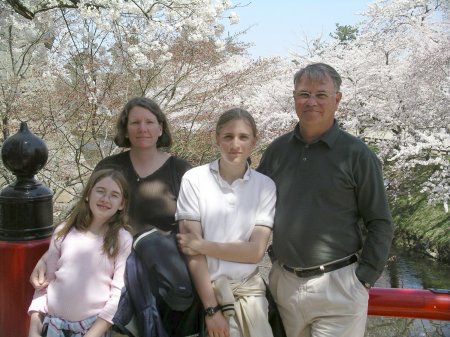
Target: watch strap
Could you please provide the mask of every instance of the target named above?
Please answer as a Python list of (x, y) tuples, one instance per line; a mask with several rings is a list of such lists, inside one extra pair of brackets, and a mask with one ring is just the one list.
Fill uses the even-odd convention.
[(204, 312), (205, 316), (210, 316), (210, 317), (214, 315), (216, 313), (221, 310), (221, 309), (220, 305), (218, 305), (214, 307), (208, 307), (204, 309)]

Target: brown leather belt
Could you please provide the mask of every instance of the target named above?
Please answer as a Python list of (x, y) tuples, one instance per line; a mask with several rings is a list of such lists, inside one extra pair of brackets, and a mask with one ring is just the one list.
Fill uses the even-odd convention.
[(294, 274), (299, 277), (310, 277), (319, 275), (339, 269), (349, 265), (359, 260), (356, 254), (348, 258), (349, 259), (342, 260), (315, 268), (309, 269), (292, 268), (284, 264), (280, 264), (284, 269)]

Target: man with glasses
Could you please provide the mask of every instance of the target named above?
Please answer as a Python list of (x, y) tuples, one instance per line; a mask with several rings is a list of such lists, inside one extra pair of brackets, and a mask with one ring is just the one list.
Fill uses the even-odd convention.
[(293, 93), (295, 108), (299, 121), (294, 130), (278, 138), (269, 145), (262, 158), (258, 170), (272, 178), (277, 186), (277, 201), (272, 244), (274, 258), (269, 280), (270, 289), (280, 311), (287, 337), (331, 336), (335, 337), (364, 336), (369, 294), (368, 290), (380, 276), (387, 259), (393, 235), (393, 225), (384, 186), (380, 161), (376, 156), (362, 141), (339, 128), (335, 114), (342, 96), (340, 91), (341, 77), (330, 65), (315, 62), (300, 70), (294, 76), (294, 89)]

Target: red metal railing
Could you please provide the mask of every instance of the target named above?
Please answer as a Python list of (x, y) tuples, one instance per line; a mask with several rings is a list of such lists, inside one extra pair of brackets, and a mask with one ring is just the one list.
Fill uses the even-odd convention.
[(436, 320), (450, 320), (450, 290), (431, 289), (427, 290), (419, 289), (395, 288), (379, 288), (375, 287), (370, 289), (369, 296), (369, 303), (368, 314), (378, 316), (388, 316), (399, 317), (418, 318)]

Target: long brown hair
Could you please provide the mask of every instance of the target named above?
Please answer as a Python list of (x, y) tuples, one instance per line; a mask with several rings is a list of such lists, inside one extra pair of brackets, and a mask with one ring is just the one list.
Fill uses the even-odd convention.
[(103, 252), (110, 258), (116, 257), (119, 251), (118, 233), (121, 228), (130, 231), (131, 227), (129, 226), (127, 212), (129, 196), (127, 183), (122, 173), (113, 169), (104, 169), (93, 172), (83, 190), (79, 201), (69, 214), (61, 230), (56, 233), (56, 239), (64, 238), (69, 232), (73, 228), (83, 232), (87, 231), (90, 226), (93, 216), (92, 212), (89, 206), (88, 199), (93, 188), (100, 180), (108, 177), (115, 181), (121, 190), (124, 203), (123, 209), (118, 211), (106, 222), (107, 230), (104, 236), (103, 247)]

